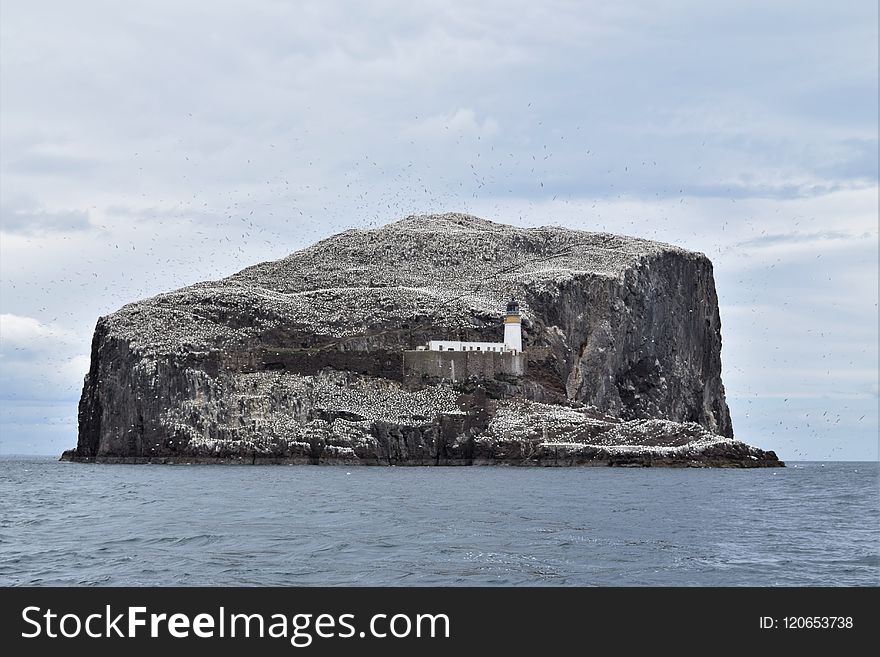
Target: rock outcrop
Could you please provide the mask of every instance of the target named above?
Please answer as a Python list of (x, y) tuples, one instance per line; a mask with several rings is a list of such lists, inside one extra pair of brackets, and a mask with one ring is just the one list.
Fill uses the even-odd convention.
[[(262, 263), (220, 281), (202, 283), (128, 305), (98, 321), (80, 405), (78, 446), (64, 457), (74, 460), (447, 464), (474, 463), (779, 466), (775, 455), (735, 441), (721, 378), (721, 329), (711, 263), (704, 255), (646, 240), (551, 227), (517, 228), (459, 214), (410, 217), (377, 230), (348, 230), (277, 261)], [(402, 353), (435, 338), (480, 341), (500, 340), (500, 313), (511, 296), (521, 302), (527, 375), (461, 382), (426, 381), (417, 386), (403, 378)]]

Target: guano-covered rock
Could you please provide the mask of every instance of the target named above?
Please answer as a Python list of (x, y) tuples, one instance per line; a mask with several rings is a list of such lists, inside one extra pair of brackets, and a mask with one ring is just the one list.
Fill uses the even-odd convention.
[[(223, 280), (201, 283), (130, 304), (98, 320), (80, 405), (78, 445), (63, 458), (98, 461), (415, 464), (469, 464), (473, 463), (750, 466), (781, 465), (775, 455), (735, 441), (721, 377), (721, 328), (711, 262), (702, 254), (640, 239), (554, 227), (518, 228), (460, 214), (414, 216), (376, 230), (348, 230), (277, 261), (255, 265)], [(526, 374), (485, 379), (414, 381), (403, 376), (403, 354), (433, 339), (499, 341), (504, 304), (513, 297), (521, 304)]]

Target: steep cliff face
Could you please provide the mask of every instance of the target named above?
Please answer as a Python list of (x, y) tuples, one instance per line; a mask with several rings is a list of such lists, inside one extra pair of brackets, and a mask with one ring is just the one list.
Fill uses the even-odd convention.
[[(649, 241), (549, 227), (522, 229), (457, 214), (412, 217), (377, 230), (349, 230), (277, 261), (259, 264), (221, 281), (202, 283), (128, 305), (98, 321), (80, 406), (79, 439), (73, 458), (124, 459), (212, 458), (416, 463), (481, 462), (508, 438), (491, 429), (493, 418), (512, 404), (528, 403), (534, 423), (546, 422), (547, 409), (566, 408), (587, 418), (603, 417), (620, 446), (648, 420), (665, 420), (700, 428), (706, 435), (732, 439), (733, 433), (721, 378), (721, 330), (711, 264), (704, 255)], [(413, 384), (402, 379), (402, 352), (435, 338), (493, 341), (501, 339), (500, 313), (511, 296), (521, 301), (527, 376), (487, 382)], [(572, 442), (563, 435), (535, 435), (515, 459), (542, 461), (547, 445)], [(733, 446), (742, 461), (774, 461), (733, 440), (713, 445)], [(577, 458), (611, 458), (593, 445)], [(697, 452), (709, 447), (694, 437)]]

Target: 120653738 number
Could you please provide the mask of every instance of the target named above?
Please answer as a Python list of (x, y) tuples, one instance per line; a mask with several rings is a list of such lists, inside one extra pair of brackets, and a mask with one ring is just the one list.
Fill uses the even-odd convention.
[(781, 626), (787, 629), (851, 629), (853, 626), (853, 618), (846, 616), (787, 616), (782, 619)]

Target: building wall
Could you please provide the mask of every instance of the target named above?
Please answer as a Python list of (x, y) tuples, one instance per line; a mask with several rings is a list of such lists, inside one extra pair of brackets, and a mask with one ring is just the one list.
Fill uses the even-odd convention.
[(463, 381), (470, 377), (481, 379), (493, 379), (500, 375), (513, 376), (523, 376), (526, 372), (526, 357), (522, 353), (482, 351), (441, 351), (421, 350), (421, 351), (404, 351), (403, 368), (405, 380), (415, 382), (425, 378), (434, 379), (445, 379), (451, 381)]
[(428, 349), (435, 351), (465, 351), (500, 352), (505, 349), (504, 343), (490, 342), (469, 342), (446, 340), (432, 340), (428, 342)]

